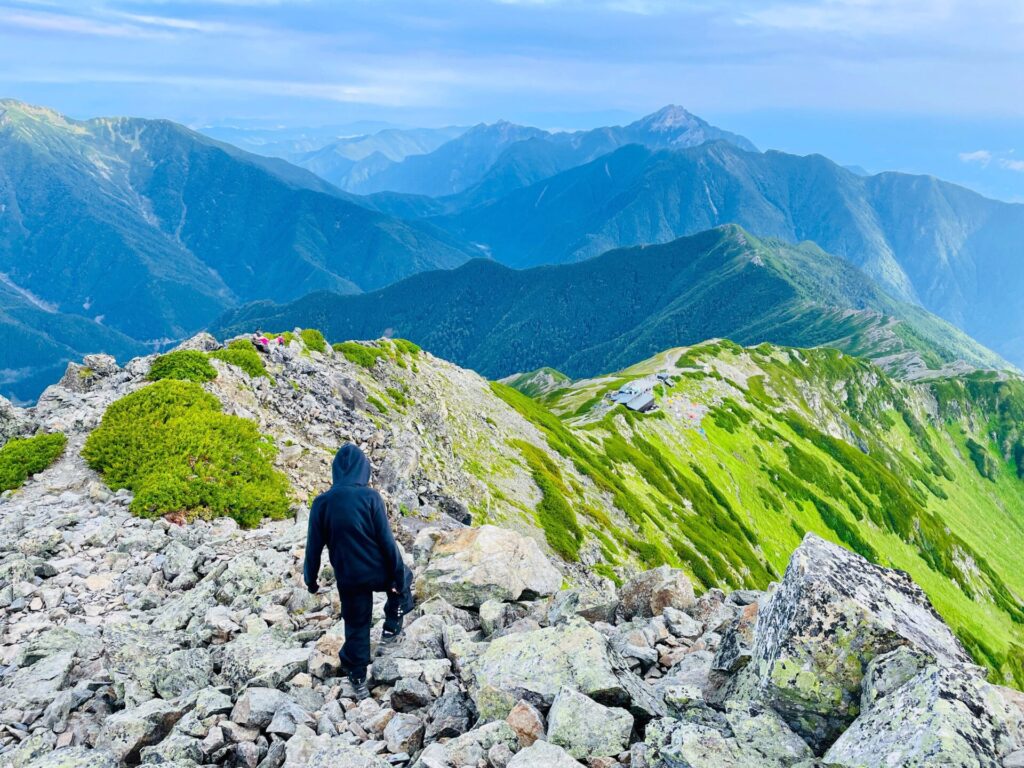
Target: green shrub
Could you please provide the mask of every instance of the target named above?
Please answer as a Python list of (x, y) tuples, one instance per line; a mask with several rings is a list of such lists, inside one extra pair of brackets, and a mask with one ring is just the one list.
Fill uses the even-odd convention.
[(416, 357), (421, 352), (421, 348), (415, 343), (405, 339), (397, 338), (392, 341), (400, 353)]
[(385, 391), (395, 404), (403, 408), (412, 405), (412, 401), (403, 390), (392, 387), (387, 387)]
[(177, 350), (157, 357), (152, 364), (147, 378), (151, 381), (156, 381), (170, 379), (197, 382), (211, 381), (216, 378), (216, 371), (203, 352), (192, 350)]
[(29, 438), (12, 438), (0, 450), (0, 492), (20, 487), (31, 476), (47, 468), (60, 457), (65, 448), (67, 440), (64, 434), (57, 432), (40, 434)]
[(307, 349), (317, 352), (322, 353), (326, 352), (327, 346), (326, 341), (322, 333), (316, 329), (305, 329), (300, 332), (300, 336)]
[(339, 352), (351, 362), (365, 368), (372, 368), (379, 358), (385, 357), (385, 353), (381, 350), (375, 347), (371, 347), (355, 342), (349, 341), (332, 345), (335, 351)]
[(245, 347), (233, 343), (227, 348), (210, 353), (210, 357), (218, 359), (240, 368), (253, 378), (260, 377), (269, 378), (263, 359), (250, 342), (244, 341)]
[(375, 407), (381, 415), (387, 414), (389, 410), (385, 404), (377, 398), (371, 395), (367, 397), (367, 402), (371, 405)]
[(99, 427), (88, 437), (82, 453), (89, 466), (101, 473), (110, 488), (129, 488), (136, 494), (131, 506), (133, 514), (152, 518), (173, 512), (184, 512), (188, 518), (230, 516), (247, 528), (258, 524), (263, 517), (282, 518), (289, 514), (289, 487), (286, 478), (271, 465), (276, 450), (250, 420), (221, 413), (219, 400), (192, 382), (159, 381), (117, 401), (108, 408)]

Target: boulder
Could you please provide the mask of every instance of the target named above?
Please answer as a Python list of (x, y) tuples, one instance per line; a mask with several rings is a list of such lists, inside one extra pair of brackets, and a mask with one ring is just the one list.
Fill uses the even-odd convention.
[(383, 732), (383, 739), (387, 745), (388, 751), (394, 754), (403, 753), (414, 754), (422, 747), (425, 730), (423, 721), (415, 715), (399, 713), (395, 715), (388, 723)]
[(154, 672), (153, 681), (155, 690), (161, 698), (168, 699), (198, 691), (206, 687), (213, 674), (213, 664), (210, 652), (202, 648), (173, 651)]
[(421, 599), (440, 596), (455, 606), (477, 608), (488, 600), (512, 601), (550, 595), (560, 589), (562, 577), (558, 570), (552, 565), (534, 540), (509, 530), (486, 525), (479, 528), (454, 531), (441, 534), (430, 553), (429, 558), (416, 582), (416, 591)]
[(1001, 766), (1001, 759), (1021, 746), (1011, 736), (1020, 719), (1021, 711), (1011, 712), (998, 687), (985, 682), (982, 669), (966, 665), (931, 665), (888, 693), (870, 702), (866, 710), (842, 733), (825, 754), (824, 762), (830, 766), (855, 768), (887, 768), (894, 766)]
[(386, 760), (362, 751), (339, 738), (329, 740), (325, 745), (321, 746), (313, 752), (308, 761), (304, 764), (304, 768), (390, 768), (390, 764)]
[(624, 709), (606, 707), (569, 688), (562, 688), (556, 696), (549, 712), (547, 735), (549, 742), (562, 747), (575, 758), (582, 759), (616, 755), (628, 748), (634, 721), (632, 715)]
[(971, 659), (936, 613), (920, 588), (904, 573), (875, 566), (858, 555), (809, 533), (792, 557), (782, 582), (760, 608), (750, 660), (732, 683), (730, 698), (761, 700), (781, 715), (817, 751), (824, 751), (859, 714), (862, 682), (869, 661), (900, 646), (911, 646), (947, 663), (968, 663)]
[(245, 690), (243, 694), (239, 697), (230, 715), (230, 720), (241, 725), (264, 728), (270, 724), (278, 710), (288, 699), (284, 693), (274, 688), (260, 687), (252, 687)]
[[(546, 710), (563, 687), (570, 687), (607, 705), (628, 706), (631, 702), (631, 691), (625, 679), (629, 674), (620, 670), (609, 652), (608, 641), (602, 634), (585, 622), (577, 621), (529, 632), (507, 635), (494, 640), (469, 667), (472, 678), (471, 693), (483, 721), (505, 718), (518, 700), (522, 699)], [(630, 683), (643, 686), (635, 677)]]
[(96, 741), (96, 747), (110, 751), (118, 760), (130, 763), (137, 762), (142, 748), (156, 743), (162, 739), (182, 716), (185, 710), (182, 706), (176, 703), (157, 699), (152, 699), (137, 706), (114, 713), (105, 719)]
[(648, 757), (652, 766), (685, 766), (691, 768), (790, 768), (810, 766), (814, 756), (809, 746), (772, 710), (756, 705), (729, 706), (724, 714), (700, 707), (689, 710), (681, 720), (666, 718), (649, 723), (646, 734)]
[(665, 565), (639, 574), (628, 581), (620, 590), (620, 611), (626, 620), (636, 617), (650, 617), (660, 615), (667, 606), (684, 611), (694, 606), (695, 598), (692, 584), (684, 571)]
[(579, 768), (580, 764), (573, 757), (560, 747), (545, 741), (538, 741), (534, 744), (522, 750), (516, 754), (508, 764), (508, 768)]
[(22, 709), (47, 706), (66, 684), (75, 661), (75, 652), (71, 650), (60, 650), (35, 661), (29, 665), (20, 667), (0, 690), (0, 700), (4, 701), (4, 706)]
[(101, 749), (90, 749), (78, 746), (58, 750), (39, 756), (24, 764), (24, 768), (118, 768), (119, 763), (117, 758), (111, 753)]
[(506, 720), (516, 733), (521, 747), (528, 747), (545, 736), (546, 728), (543, 716), (538, 709), (528, 702), (520, 700), (511, 710)]
[(276, 687), (298, 673), (307, 669), (311, 651), (303, 646), (286, 632), (274, 629), (255, 632), (248, 632), (240, 635), (224, 646), (222, 660), (222, 675), (227, 683), (236, 687), (251, 685)]

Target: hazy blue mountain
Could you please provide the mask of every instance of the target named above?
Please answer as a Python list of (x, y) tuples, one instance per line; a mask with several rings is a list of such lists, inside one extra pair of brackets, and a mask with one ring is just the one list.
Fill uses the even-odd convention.
[(952, 322), (1018, 365), (1024, 363), (1024, 261), (1024, 205), (992, 201), (961, 187), (930, 177), (891, 173), (862, 177), (818, 155), (801, 157), (778, 152), (750, 153), (724, 141), (682, 150), (657, 152), (634, 144), (486, 203), (433, 219), (459, 237), (482, 246), (498, 261), (516, 267), (582, 260), (619, 246), (663, 242), (724, 223), (738, 223), (757, 235), (795, 241), (812, 240), (831, 253), (848, 260), (900, 298), (919, 304)]
[(473, 127), (429, 153), (407, 157), (402, 161), (388, 165), (359, 183), (349, 183), (346, 188), (350, 191), (362, 194), (384, 191), (391, 191), (432, 196), (442, 196), (459, 192), (479, 181), (507, 147), (517, 142), (545, 135), (545, 131), (502, 121), (491, 125), (481, 124)]
[(810, 244), (794, 246), (777, 241), (761, 241), (732, 225), (660, 245), (617, 250), (580, 263), (516, 271), (489, 260), (476, 260), (456, 270), (424, 273), (369, 295), (343, 296), (320, 292), (284, 306), (264, 302), (237, 309), (217, 323), (215, 331), (228, 334), (255, 328), (319, 327), (332, 339), (375, 338), (387, 334), (408, 338), (439, 355), (494, 377), (550, 366), (575, 378), (615, 369), (667, 347), (690, 344), (714, 337), (726, 337), (742, 344), (769, 342), (795, 346), (828, 345), (874, 358), (900, 375), (921, 376), (925, 367), (940, 368), (960, 359), (981, 367), (1005, 367), (1002, 360), (947, 323), (914, 306), (894, 300), (854, 267)]
[(639, 144), (653, 149), (690, 147), (721, 139), (749, 151), (757, 151), (749, 140), (711, 125), (680, 107), (671, 105), (626, 126), (603, 127), (584, 131), (554, 133), (503, 122), (492, 125), (479, 125), (427, 155), (410, 157), (368, 177), (362, 182), (351, 181), (343, 185), (344, 189), (365, 194), (386, 191), (438, 197), (463, 193), (454, 204), (461, 207), (490, 199), (594, 159), (627, 144)]
[(399, 127), (386, 122), (369, 120), (336, 125), (312, 126), (267, 125), (260, 121), (239, 121), (233, 124), (201, 126), (197, 129), (200, 133), (256, 154), (293, 161), (297, 157), (311, 153), (343, 138), (359, 138)]
[(323, 288), (344, 293), (379, 288), (421, 270), (454, 267), (469, 258), (471, 251), (433, 227), (404, 222), (367, 209), (312, 173), (277, 159), (254, 156), (169, 122), (121, 118), (74, 121), (48, 110), (3, 100), (0, 104), (0, 274), (59, 313), (103, 318), (104, 326), (140, 341), (174, 338), (193, 332), (234, 304), (264, 298), (286, 301)]
[(69, 360), (80, 360), (86, 354), (101, 350), (122, 358), (142, 354), (146, 351), (142, 344), (109, 328), (92, 318), (63, 313), (16, 285), (5, 275), (0, 275), (0, 395), (16, 401), (33, 400), (44, 388), (58, 380)]
[(294, 155), (289, 158), (294, 163), (315, 173), (322, 178), (343, 189), (356, 189), (373, 176), (410, 156), (426, 154), (464, 133), (467, 129), (458, 126), (433, 129), (386, 129), (373, 134), (341, 138), (313, 151)]

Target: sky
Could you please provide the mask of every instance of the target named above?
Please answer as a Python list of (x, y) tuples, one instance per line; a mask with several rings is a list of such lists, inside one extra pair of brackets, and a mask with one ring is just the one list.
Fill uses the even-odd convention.
[(220, 0), (200, 3), (177, 0), (0, 0), (0, 95), (52, 107), (75, 117), (126, 115), (169, 118), (196, 127), (212, 125), (320, 126), (371, 120), (403, 125), (473, 124), (502, 118), (549, 128), (579, 128), (626, 122), (672, 102), (722, 127), (744, 134), (760, 147), (800, 153), (820, 152), (845, 165), (935, 174), (996, 197), (1024, 202), (1024, 3), (1019, 0), (281, 0)]

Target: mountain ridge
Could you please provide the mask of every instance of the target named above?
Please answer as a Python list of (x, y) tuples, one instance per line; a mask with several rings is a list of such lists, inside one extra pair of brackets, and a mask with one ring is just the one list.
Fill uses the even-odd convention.
[[(238, 331), (241, 327), (315, 325), (338, 337), (373, 338), (391, 333), (408, 338), (438, 354), (496, 378), (548, 366), (575, 378), (617, 368), (664, 347), (724, 336), (746, 344), (770, 341), (798, 346), (839, 344), (852, 353), (874, 355), (905, 375), (928, 375), (927, 367), (938, 369), (962, 357), (981, 367), (1000, 368), (1007, 363), (945, 323), (912, 306), (895, 301), (848, 264), (807, 243), (799, 247), (758, 240), (732, 224), (662, 245), (617, 250), (576, 264), (515, 271), (489, 260), (475, 260), (452, 272), (421, 274), (381, 291), (349, 299), (320, 292), (287, 306), (251, 305), (225, 316), (213, 327), (216, 333)], [(901, 320), (893, 328), (887, 317)]]

